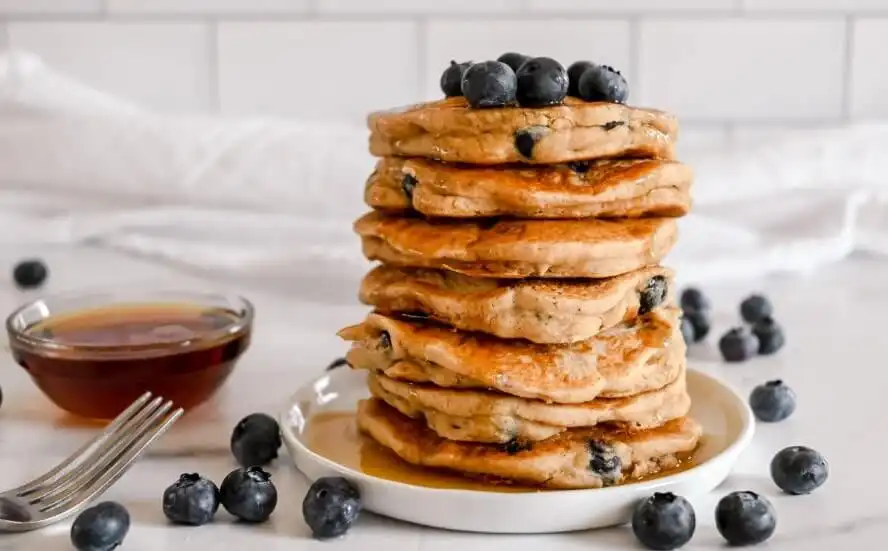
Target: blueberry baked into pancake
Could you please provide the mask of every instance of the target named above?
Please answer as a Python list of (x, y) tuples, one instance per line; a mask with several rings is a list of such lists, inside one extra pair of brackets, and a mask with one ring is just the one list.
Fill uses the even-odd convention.
[(605, 65), (579, 61), (566, 68), (555, 59), (509, 54), (495, 61), (453, 63), (442, 69), (442, 99), (369, 115), (370, 152), (380, 158), (362, 191), (370, 211), (354, 223), (365, 257), (379, 263), (362, 279), (359, 300), (375, 309), (361, 322), (343, 329), (338, 334), (352, 345), (346, 357), (350, 368), (366, 372), (369, 398), (359, 403), (356, 423), (361, 432), (409, 464), (510, 483), (551, 488), (595, 488), (619, 484), (680, 468), (700, 443), (701, 426), (689, 417), (692, 405), (686, 382), (686, 347), (674, 294), (674, 273), (662, 264), (678, 238), (676, 220), (691, 210), (692, 169), (674, 158), (679, 123), (667, 112), (628, 105), (629, 86), (620, 71)]

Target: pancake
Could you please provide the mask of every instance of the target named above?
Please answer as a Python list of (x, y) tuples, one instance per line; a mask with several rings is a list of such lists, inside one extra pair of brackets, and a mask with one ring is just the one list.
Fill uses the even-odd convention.
[(678, 466), (681, 457), (691, 453), (697, 446), (701, 433), (701, 425), (686, 417), (670, 421), (661, 427), (645, 431), (631, 431), (601, 427), (569, 430), (541, 442), (529, 443), (512, 442), (502, 445), (452, 441), (440, 438), (421, 421), (408, 418), (378, 399), (362, 400), (358, 405), (357, 423), (362, 431), (409, 463), (428, 467), (445, 469), (477, 476), (486, 476), (549, 488), (596, 488), (627, 482)]
[(397, 267), (383, 265), (375, 268), (364, 277), (360, 289), (360, 300), (382, 313), (393, 314), (404, 313), (424, 315), (462, 330), (483, 332), (503, 338), (521, 338), (540, 343), (571, 343), (591, 338), (601, 331), (665, 304), (674, 304), (672, 270), (658, 266), (645, 268), (608, 279), (567, 280), (538, 279), (532, 280), (513, 280), (471, 277), (448, 271)]
[(686, 416), (690, 409), (690, 398), (687, 392), (684, 373), (678, 379), (661, 389), (623, 398), (599, 399), (581, 404), (552, 404), (537, 400), (530, 400), (484, 390), (451, 389), (399, 381), (379, 374), (371, 374), (368, 378), (368, 385), (372, 394), (409, 417), (422, 420), (440, 437), (452, 440), (497, 443), (506, 443), (513, 440), (528, 442), (544, 440), (569, 429), (595, 426), (601, 424), (620, 425), (632, 430), (655, 428), (671, 420)]
[(681, 335), (677, 308), (657, 310), (603, 332), (590, 340), (566, 345), (543, 345), (515, 339), (507, 340), (479, 333), (461, 332), (429, 321), (399, 319), (371, 313), (363, 323), (343, 329), (339, 336), (353, 342), (346, 359), (353, 368), (382, 373), (390, 378), (417, 383), (428, 383), (447, 388), (491, 389), (518, 397), (568, 404), (584, 403), (599, 398), (624, 397), (662, 388), (678, 378), (683, 369), (686, 347)]
[(541, 167), (486, 167), (448, 164), (420, 159), (385, 158), (379, 161), (365, 188), (365, 202), (374, 209), (395, 212), (417, 211), (427, 216), (460, 218), (506, 216), (521, 218), (633, 218), (647, 216), (679, 217), (687, 214), (691, 205), (690, 189), (694, 174), (689, 166), (673, 161), (651, 160), (600, 160)]
[(429, 221), (418, 218), (389, 216), (372, 211), (355, 222), (355, 230), (362, 238), (363, 253), (369, 259), (404, 267), (437, 268), (480, 277), (518, 278), (535, 277), (582, 277), (599, 278), (615, 276), (658, 263), (671, 249), (677, 238), (677, 226), (673, 218), (630, 219), (617, 221), (597, 220), (539, 220)]
[(367, 121), (370, 132), (370, 152), (377, 156), (406, 156), (483, 165), (514, 163), (550, 164), (590, 159), (622, 157), (651, 157), (669, 159), (674, 157), (674, 145), (678, 135), (678, 123), (673, 116), (658, 110), (636, 108), (616, 103), (592, 103), (569, 97), (560, 105), (537, 108), (510, 107), (487, 109), (472, 109), (463, 97), (454, 97), (370, 114)]

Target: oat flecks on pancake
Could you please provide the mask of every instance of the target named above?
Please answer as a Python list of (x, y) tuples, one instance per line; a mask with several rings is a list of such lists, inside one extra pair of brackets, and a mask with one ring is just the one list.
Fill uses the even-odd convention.
[(567, 97), (563, 105), (538, 108), (470, 109), (464, 98), (449, 98), (394, 110), (373, 113), (368, 117), (371, 153), (378, 156), (412, 156), (482, 165), (495, 165), (518, 162), (540, 164), (549, 164), (597, 158), (636, 157), (673, 158), (679, 125), (673, 116), (658, 110), (637, 108), (613, 103), (589, 103)]
[(491, 222), (453, 221), (430, 221), (418, 218), (388, 216), (378, 212), (370, 212), (355, 222), (355, 230), (362, 238), (364, 254), (367, 258), (402, 266), (446, 269), (474, 276), (511, 278), (538, 277), (586, 277), (599, 278), (615, 276), (658, 263), (671, 249), (677, 238), (677, 225), (673, 218), (651, 218), (614, 221), (592, 219), (586, 220), (503, 220)]
[(490, 388), (516, 396), (562, 403), (581, 403), (600, 397), (621, 397), (664, 387), (678, 377), (684, 365), (685, 344), (681, 336), (676, 308), (657, 310), (603, 332), (590, 340), (568, 345), (541, 345), (519, 340), (506, 340), (478, 333), (459, 332), (435, 323), (394, 318), (377, 314), (368, 315), (364, 323), (341, 330), (340, 337), (353, 342), (347, 357), (353, 368), (382, 372), (392, 378), (456, 388)]
[(697, 423), (686, 417), (670, 421), (659, 428), (637, 432), (597, 427), (567, 431), (546, 440), (516, 449), (507, 446), (453, 441), (440, 438), (421, 421), (408, 418), (378, 399), (363, 400), (359, 405), (358, 422), (360, 429), (382, 445), (391, 449), (404, 460), (413, 464), (479, 475), (487, 475), (524, 483), (556, 488), (596, 488), (624, 482), (677, 466), (680, 455), (691, 452), (700, 440), (701, 428)]
[(633, 429), (655, 428), (671, 420), (687, 415), (691, 407), (683, 371), (678, 378), (661, 389), (642, 393), (631, 397), (595, 400), (580, 404), (555, 404), (515, 397), (488, 390), (448, 389), (426, 384), (419, 384), (399, 381), (374, 372), (367, 378), (371, 393), (409, 417), (424, 420), (438, 436), (452, 440), (499, 443), (505, 443), (516, 439), (522, 441), (540, 441), (569, 429), (595, 426), (600, 424), (623, 425)]
[(540, 343), (569, 343), (590, 339), (603, 330), (634, 318), (639, 312), (640, 298), (653, 278), (665, 278), (666, 292), (661, 305), (669, 305), (674, 303), (673, 272), (667, 268), (657, 266), (643, 269), (612, 278), (589, 280), (509, 280), (471, 277), (449, 271), (398, 267), (381, 265), (367, 274), (360, 285), (360, 300), (383, 313), (420, 313), (459, 329), (487, 333), (503, 338), (521, 338)]
[(389, 157), (379, 161), (365, 188), (365, 202), (373, 208), (391, 212), (408, 212), (413, 209), (427, 216), (462, 218), (504, 216), (527, 218), (635, 218), (643, 216), (681, 216), (687, 213), (691, 205), (690, 189), (694, 175), (690, 167), (677, 162), (651, 159), (601, 160), (550, 166), (531, 167), (525, 166), (487, 167), (449, 164), (420, 159), (406, 159)]

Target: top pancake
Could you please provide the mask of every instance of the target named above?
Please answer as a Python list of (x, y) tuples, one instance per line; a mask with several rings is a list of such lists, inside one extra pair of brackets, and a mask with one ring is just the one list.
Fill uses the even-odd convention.
[(606, 159), (550, 166), (532, 167), (513, 165), (502, 167), (486, 167), (450, 164), (420, 159), (390, 158), (379, 160), (365, 187), (365, 202), (375, 209), (391, 212), (417, 211), (427, 216), (460, 218), (506, 216), (521, 218), (632, 218), (644, 216), (681, 216), (687, 213), (691, 204), (690, 189), (693, 177), (691, 168), (678, 162), (652, 159)]
[(387, 216), (378, 212), (372, 212), (355, 221), (355, 230), (362, 238), (363, 252), (368, 259), (403, 267), (438, 268), (478, 277), (521, 278), (531, 277), (590, 278), (612, 277), (658, 263), (671, 249), (677, 238), (677, 226), (673, 218), (652, 218), (612, 221), (595, 219), (575, 220), (485, 220), (477, 222), (431, 221), (419, 218)]
[(471, 108), (463, 97), (454, 97), (387, 111), (372, 113), (367, 120), (371, 131), (370, 152), (377, 156), (415, 156), (446, 161), (485, 165), (513, 163), (549, 164), (601, 158), (638, 157), (673, 158), (679, 125), (674, 117), (661, 111), (637, 108), (615, 103), (592, 103), (569, 97), (560, 105), (538, 108), (507, 107), (484, 109)]

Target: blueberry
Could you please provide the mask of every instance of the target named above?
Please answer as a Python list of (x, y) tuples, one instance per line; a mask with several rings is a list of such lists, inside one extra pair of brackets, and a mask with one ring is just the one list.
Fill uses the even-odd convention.
[(685, 343), (690, 344), (694, 342), (695, 336), (695, 331), (693, 326), (690, 320), (686, 316), (682, 316), (680, 324), (680, 328), (683, 339)]
[(517, 83), (517, 98), (519, 105), (526, 107), (538, 107), (558, 104), (562, 102), (567, 93), (568, 83), (567, 73), (563, 66), (555, 60), (547, 57), (540, 57), (531, 59), (524, 63), (516, 73)]
[(567, 95), (573, 97), (579, 97), (579, 91), (578, 87), (580, 78), (586, 70), (595, 66), (594, 63), (587, 61), (577, 61), (570, 65), (567, 70), (568, 80), (568, 90)]
[(230, 444), (231, 451), (239, 464), (246, 467), (251, 466), (265, 466), (278, 456), (278, 450), (282, 444), (278, 423), (271, 416), (261, 413), (254, 413), (244, 418), (237, 424), (232, 433)]
[(402, 180), (402, 189), (404, 193), (408, 200), (412, 202), (414, 190), (417, 183), (417, 179), (413, 176), (409, 174), (405, 174)]
[(30, 289), (39, 287), (44, 283), (48, 275), (48, 268), (41, 260), (35, 259), (28, 259), (20, 262), (14, 267), (13, 274), (13, 278), (17, 286), (22, 289)]
[(514, 138), (514, 144), (517, 151), (524, 157), (528, 159), (532, 159), (535, 146), (540, 139), (544, 137), (548, 130), (546, 127), (540, 126), (527, 127), (516, 132)]
[(275, 509), (278, 499), (276, 488), (271, 481), (271, 475), (259, 467), (246, 467), (248, 468), (237, 469), (228, 474), (223, 481), (220, 488), (220, 497), (222, 506), (231, 514), (241, 520), (253, 523), (258, 523), (266, 521)]
[(590, 171), (592, 167), (590, 161), (572, 161), (566, 163), (567, 167), (577, 174), (584, 174)]
[(699, 289), (691, 287), (683, 290), (680, 297), (680, 306), (685, 311), (696, 311), (694, 312), (709, 311), (711, 308), (711, 304), (708, 298)]
[(728, 543), (735, 546), (753, 545), (763, 542), (772, 536), (776, 527), (776, 513), (771, 503), (765, 498), (751, 491), (740, 491), (729, 494), (721, 499), (717, 506), (715, 516), (717, 529)]
[(192, 474), (182, 474), (178, 481), (166, 489), (163, 495), (163, 512), (168, 519), (175, 523), (197, 526), (205, 524), (212, 520), (220, 504), (219, 490), (213, 482), (194, 473)]
[(719, 341), (719, 348), (723, 357), (726, 362), (744, 362), (754, 357), (757, 353), (759, 344), (757, 337), (744, 328), (738, 327), (730, 330), (721, 337)]
[(382, 349), (387, 350), (392, 349), (392, 343), (390, 335), (387, 331), (381, 331), (379, 338), (379, 345)]
[(585, 101), (596, 102), (604, 102), (625, 103), (629, 95), (629, 90), (627, 82), (620, 72), (608, 66), (602, 65), (594, 65), (583, 72), (579, 80), (578, 87), (579, 96)]
[(632, 519), (632, 528), (635, 535), (645, 547), (655, 550), (671, 550), (679, 548), (688, 543), (694, 534), (696, 525), (695, 510), (685, 498), (668, 493), (656, 493), (651, 497), (639, 503), (634, 512)]
[(528, 441), (521, 440), (514, 438), (501, 445), (503, 451), (504, 451), (509, 455), (515, 455), (522, 452), (532, 450), (532, 443)]
[(700, 311), (688, 310), (683, 311), (683, 320), (687, 321), (693, 331), (692, 336), (692, 341), (686, 341), (695, 343), (700, 342), (709, 334), (711, 327), (711, 323), (709, 319), (709, 314), (704, 310)]
[(330, 371), (339, 367), (349, 365), (347, 361), (343, 356), (339, 358), (335, 359), (326, 367), (325, 371)]
[(774, 380), (754, 388), (749, 397), (750, 406), (757, 419), (766, 422), (777, 422), (788, 418), (794, 411), (796, 407), (796, 397), (794, 392), (780, 380)]
[(780, 350), (785, 344), (785, 336), (781, 326), (775, 322), (772, 317), (766, 316), (753, 324), (752, 331), (759, 340), (759, 353), (765, 355), (773, 354)]
[(516, 52), (509, 52), (501, 55), (497, 60), (509, 66), (516, 74), (519, 69), (530, 57)]
[(347, 480), (341, 477), (326, 477), (316, 480), (310, 487), (303, 501), (302, 510), (305, 522), (311, 528), (313, 536), (318, 539), (329, 539), (345, 534), (360, 515), (362, 508), (361, 496), (359, 490)]
[(641, 315), (648, 313), (658, 306), (665, 300), (668, 289), (668, 284), (665, 276), (657, 275), (648, 280), (645, 289), (640, 293), (639, 302), (638, 314)]
[(449, 66), (442, 74), (440, 81), (441, 88), (446, 97), (456, 97), (462, 95), (462, 79), (465, 72), (471, 64), (471, 62), (458, 63), (455, 61), (451, 61)]
[(475, 108), (501, 107), (516, 102), (517, 79), (514, 71), (506, 64), (496, 61), (487, 61), (474, 64), (467, 69), (464, 74), (461, 88), (463, 94), (470, 105)]
[(743, 320), (749, 323), (754, 323), (765, 318), (773, 315), (773, 309), (772, 305), (768, 299), (761, 295), (755, 294), (748, 297), (741, 302), (740, 309), (741, 316)]
[(590, 440), (587, 445), (590, 456), (589, 464), (588, 465), (590, 470), (601, 477), (604, 485), (609, 485), (615, 483), (620, 477), (622, 473), (622, 464), (621, 459), (615, 452), (612, 446), (600, 440)]
[(772, 478), (778, 487), (787, 493), (794, 495), (801, 495), (810, 493), (825, 483), (829, 474), (829, 465), (825, 458), (815, 450), (802, 446), (793, 446), (784, 449), (777, 453), (770, 464), (770, 470)]
[(82, 511), (75, 520), (71, 528), (70, 537), (72, 545), (79, 551), (110, 551), (118, 547), (123, 541), (128, 532), (130, 525), (130, 516), (126, 508), (117, 502), (103, 502)]

